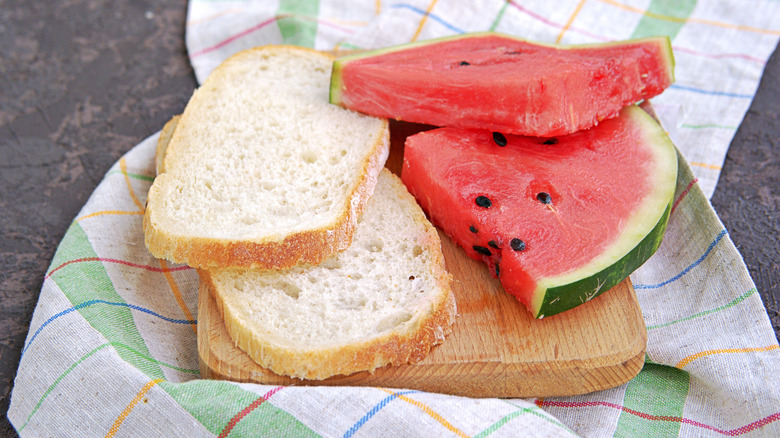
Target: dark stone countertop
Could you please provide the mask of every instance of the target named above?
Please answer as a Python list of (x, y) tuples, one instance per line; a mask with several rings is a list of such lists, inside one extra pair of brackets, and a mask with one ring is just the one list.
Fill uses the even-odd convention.
[[(0, 231), (0, 284), (0, 436), (16, 435), (6, 417), (11, 389), (28, 327), (47, 268), (66, 229), (111, 165), (138, 142), (159, 130), (170, 117), (181, 112), (196, 84), (184, 47), (186, 1), (103, 2), (95, 0), (74, 0), (63, 2), (0, 1), (0, 99)], [(712, 203), (744, 258), (764, 302), (776, 333), (780, 330), (780, 226), (780, 78), (780, 55), (776, 52), (768, 63), (759, 91), (731, 146)]]

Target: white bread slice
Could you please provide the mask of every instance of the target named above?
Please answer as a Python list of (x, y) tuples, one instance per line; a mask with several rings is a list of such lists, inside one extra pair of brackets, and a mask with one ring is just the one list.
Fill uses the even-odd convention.
[(156, 145), (155, 158), (155, 167), (156, 175), (161, 175), (164, 171), (164, 160), (166, 151), (175, 130), (178, 125), (178, 122), (181, 116), (177, 115), (171, 118), (163, 127), (161, 131)]
[(313, 50), (290, 46), (267, 46), (240, 52), (221, 64), (195, 92), (180, 118), (159, 166), (161, 171), (149, 191), (143, 224), (146, 247), (157, 257), (199, 268), (250, 267), (267, 269), (293, 266), (300, 262), (316, 264), (349, 246), (357, 220), (373, 190), (389, 150), (389, 133), (387, 121), (343, 109), (328, 102), (329, 79), (333, 57)]
[(225, 322), (228, 333), (238, 347), (260, 365), (278, 374), (305, 379), (319, 379), (375, 369), (390, 364), (414, 363), (425, 357), (433, 345), (441, 343), (450, 332), (456, 313), (455, 299), (451, 288), (452, 276), (446, 271), (438, 234), (398, 177), (384, 168), (375, 191), (359, 221), (352, 246), (318, 265), (300, 265), (284, 270), (245, 270), (241, 269), (199, 270), (201, 280), (200, 293), (211, 293)]

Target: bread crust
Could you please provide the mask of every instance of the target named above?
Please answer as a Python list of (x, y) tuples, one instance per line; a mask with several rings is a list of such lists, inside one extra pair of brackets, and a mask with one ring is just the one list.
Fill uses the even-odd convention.
[(157, 142), (155, 153), (155, 170), (157, 175), (164, 173), (164, 161), (165, 153), (180, 119), (180, 115), (174, 116), (164, 125)]
[[(149, 251), (156, 257), (202, 269), (232, 267), (262, 269), (285, 268), (301, 263), (319, 264), (327, 258), (348, 247), (351, 243), (357, 221), (376, 185), (378, 176), (389, 153), (389, 127), (387, 119), (383, 119), (380, 134), (372, 145), (357, 179), (335, 222), (317, 229), (312, 229), (289, 235), (280, 240), (269, 238), (254, 240), (239, 240), (179, 235), (173, 230), (161, 228), (155, 218), (159, 213), (156, 200), (160, 195), (160, 183), (153, 184), (148, 193), (146, 209), (143, 220), (144, 241)], [(235, 54), (228, 60), (234, 60), (242, 56), (250, 56), (252, 52), (290, 50), (328, 58), (331, 62), (335, 57), (307, 48), (283, 45), (259, 47)], [(176, 124), (183, 128), (188, 122), (186, 108), (184, 114), (171, 127), (169, 151), (176, 147), (177, 135)], [(162, 181), (165, 177), (165, 160), (160, 160), (160, 156), (165, 153), (165, 147), (161, 147), (160, 142), (168, 141), (165, 129), (158, 143), (158, 168), (164, 172), (157, 177)]]
[[(223, 318), (228, 334), (238, 348), (245, 352), (254, 361), (261, 366), (277, 374), (305, 380), (320, 380), (339, 375), (348, 375), (363, 371), (373, 372), (377, 369), (386, 366), (416, 363), (423, 359), (435, 345), (441, 344), (452, 331), (451, 327), (456, 315), (456, 304), (452, 292), (441, 297), (427, 317), (412, 330), (402, 333), (393, 333), (364, 342), (344, 345), (334, 348), (309, 351), (297, 351), (278, 346), (267, 344), (258, 339), (237, 320), (225, 313), (224, 302), (210, 281), (201, 276), (199, 293), (211, 293)], [(199, 273), (207, 272), (199, 269)]]
[[(435, 281), (436, 297), (428, 312), (411, 327), (403, 326), (403, 330), (397, 330), (362, 342), (343, 344), (330, 348), (304, 349), (281, 345), (270, 341), (261, 334), (252, 330), (229, 310), (229, 304), (207, 270), (198, 270), (200, 278), (200, 293), (211, 293), (215, 300), (218, 310), (224, 321), (228, 334), (238, 348), (247, 353), (255, 362), (277, 374), (302, 379), (319, 380), (338, 375), (347, 375), (362, 371), (372, 372), (380, 367), (418, 362), (426, 356), (432, 347), (443, 342), (446, 335), (451, 334), (451, 328), (456, 316), (456, 303), (452, 288), (452, 275), (446, 270), (439, 235), (420, 209), (407, 219), (423, 224), (425, 228), (424, 238), (419, 242), (431, 256), (430, 268)], [(411, 196), (396, 176), (392, 176), (403, 189), (397, 196)]]

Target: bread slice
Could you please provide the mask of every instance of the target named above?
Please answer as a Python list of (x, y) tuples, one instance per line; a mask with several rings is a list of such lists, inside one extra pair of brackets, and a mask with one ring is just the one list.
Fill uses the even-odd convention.
[(239, 269), (199, 270), (201, 282), (200, 293), (212, 293), (229, 334), (238, 347), (260, 365), (278, 374), (305, 379), (322, 379), (336, 375), (347, 375), (392, 364), (412, 363), (423, 359), (433, 345), (441, 343), (450, 331), (457, 310), (451, 286), (451, 276), (445, 269), (439, 236), (400, 179), (385, 169), (381, 174), (375, 191), (359, 221), (352, 246), (318, 265), (301, 265), (283, 270), (247, 270)]
[(318, 263), (349, 246), (358, 218), (375, 187), (378, 175), (389, 153), (388, 121), (346, 110), (328, 102), (329, 78), (333, 57), (308, 49), (290, 46), (266, 46), (238, 53), (220, 65), (194, 93), (177, 123), (165, 150), (165, 157), (158, 165), (161, 171), (149, 191), (143, 225), (146, 246), (154, 256), (200, 268), (250, 267), (267, 269), (293, 266), (299, 262)]
[(161, 131), (156, 145), (155, 158), (155, 167), (156, 175), (161, 175), (164, 171), (164, 160), (166, 151), (175, 130), (178, 125), (178, 122), (181, 116), (177, 115), (172, 117), (163, 127)]

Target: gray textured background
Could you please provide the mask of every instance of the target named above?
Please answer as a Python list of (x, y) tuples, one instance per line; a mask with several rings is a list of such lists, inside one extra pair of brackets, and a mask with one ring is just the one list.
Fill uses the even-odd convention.
[[(171, 116), (181, 112), (196, 84), (184, 47), (186, 0), (126, 1), (71, 0), (56, 2), (0, 0), (0, 201), (0, 414), (0, 436), (16, 435), (5, 416), (20, 354), (45, 272), (66, 229), (110, 166), (137, 143), (160, 129)], [(712, 203), (743, 256), (764, 301), (776, 333), (780, 330), (780, 255), (780, 235), (778, 215), (780, 208), (780, 119), (780, 55), (776, 52), (769, 61), (758, 93), (731, 146)]]

